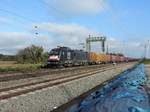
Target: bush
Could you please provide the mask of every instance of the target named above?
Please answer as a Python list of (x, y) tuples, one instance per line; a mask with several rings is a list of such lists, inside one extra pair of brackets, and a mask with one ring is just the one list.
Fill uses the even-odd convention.
[(45, 61), (48, 56), (48, 53), (44, 53), (44, 51), (43, 47), (40, 47), (38, 46), (33, 45), (31, 46), (21, 50), (17, 53), (16, 59), (18, 63), (29, 63), (33, 64), (42, 63)]
[(43, 59), (42, 57), (42, 63), (46, 63), (48, 58), (49, 54), (50, 53), (47, 52), (43, 53), (43, 57), (42, 55)]
[(145, 59), (141, 62), (145, 64), (150, 64), (150, 59)]

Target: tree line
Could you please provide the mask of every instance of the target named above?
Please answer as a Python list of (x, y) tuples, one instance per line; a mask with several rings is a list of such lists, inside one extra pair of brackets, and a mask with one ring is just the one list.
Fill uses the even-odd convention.
[(21, 63), (23, 64), (28, 63), (35, 64), (42, 63), (46, 63), (48, 56), (48, 52), (44, 52), (44, 48), (40, 46), (31, 45), (31, 46), (25, 48), (18, 51), (16, 55), (12, 56), (0, 54), (0, 60), (5, 61), (16, 61), (17, 63)]
[(0, 61), (15, 61), (16, 59), (14, 55), (6, 55), (0, 54)]

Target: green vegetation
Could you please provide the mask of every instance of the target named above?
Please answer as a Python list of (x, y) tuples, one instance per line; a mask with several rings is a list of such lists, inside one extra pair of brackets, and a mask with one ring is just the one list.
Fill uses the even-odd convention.
[(35, 71), (39, 69), (42, 69), (40, 68), (44, 65), (42, 64), (17, 64), (16, 62), (12, 61), (0, 61), (0, 70), (1, 74), (3, 72), (28, 72)]
[(48, 58), (48, 52), (44, 52), (44, 51), (43, 47), (38, 47), (40, 46), (31, 45), (33, 46), (30, 46), (24, 49), (21, 50), (17, 53), (18, 54), (13, 56), (3, 55), (1, 53), (0, 58), (0, 70), (1, 74), (3, 72), (28, 72), (35, 71), (44, 67), (46, 62)]
[(144, 59), (142, 63), (146, 64), (150, 64), (150, 59)]
[(48, 57), (48, 53), (46, 51), (45, 53), (43, 47), (39, 47), (39, 46), (32, 45), (32, 46), (26, 48), (19, 51), (16, 56), (16, 60), (18, 63), (27, 64), (25, 63), (29, 64), (28, 63), (32, 64), (45, 63), (45, 61), (46, 61)]

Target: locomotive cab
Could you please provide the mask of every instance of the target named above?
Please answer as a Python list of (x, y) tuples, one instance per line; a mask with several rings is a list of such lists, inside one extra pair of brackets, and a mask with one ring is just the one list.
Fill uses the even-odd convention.
[(60, 51), (57, 49), (52, 49), (49, 54), (48, 62), (47, 63), (52, 65), (53, 64), (58, 64), (60, 60)]
[(66, 47), (57, 47), (59, 48), (55, 48), (50, 51), (49, 56), (47, 63), (49, 65), (55, 66), (59, 65), (68, 66), (70, 63), (71, 65), (72, 53), (72, 52), (70, 48)]

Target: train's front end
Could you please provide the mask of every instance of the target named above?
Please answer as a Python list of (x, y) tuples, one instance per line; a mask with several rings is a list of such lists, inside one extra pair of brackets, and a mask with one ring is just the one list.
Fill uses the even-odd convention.
[(48, 66), (58, 66), (60, 63), (60, 49), (56, 48), (54, 49), (52, 49), (49, 54), (49, 57), (47, 63)]

